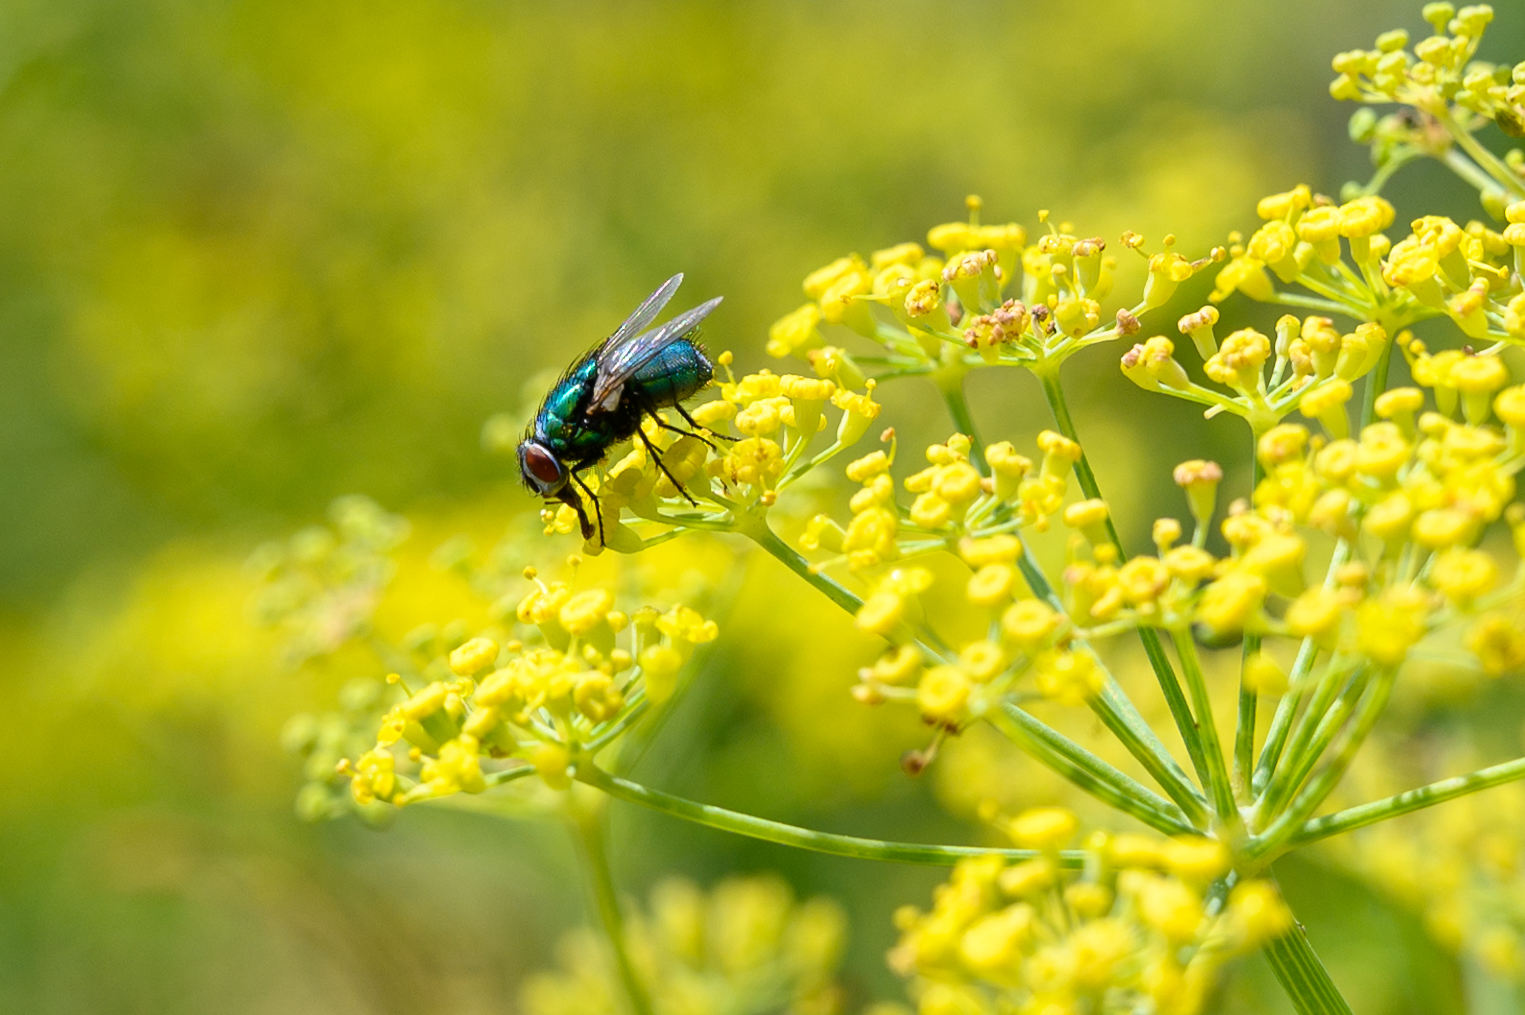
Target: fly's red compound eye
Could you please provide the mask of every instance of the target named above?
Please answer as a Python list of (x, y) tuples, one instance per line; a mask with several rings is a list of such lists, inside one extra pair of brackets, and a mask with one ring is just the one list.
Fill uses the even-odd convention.
[(549, 450), (536, 443), (526, 443), (522, 448), (521, 463), (525, 472), (544, 490), (553, 490), (563, 484), (565, 480), (564, 472), (561, 465)]

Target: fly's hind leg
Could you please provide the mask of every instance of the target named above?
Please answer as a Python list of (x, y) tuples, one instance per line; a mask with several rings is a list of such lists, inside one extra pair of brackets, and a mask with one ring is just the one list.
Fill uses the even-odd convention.
[[(642, 428), (637, 427), (636, 433), (659, 468), (683, 497), (692, 505), (698, 507), (697, 502), (692, 496), (668, 469), (663, 461), (659, 452)], [(660, 419), (653, 414), (659, 424), (669, 429), (674, 429), (662, 423)]]
[[(687, 423), (697, 431), (701, 431), (723, 441), (734, 443), (739, 439), (715, 431), (698, 423), (680, 403), (675, 403), (673, 407)], [(692, 434), (702, 440), (712, 448), (716, 447), (699, 432)]]

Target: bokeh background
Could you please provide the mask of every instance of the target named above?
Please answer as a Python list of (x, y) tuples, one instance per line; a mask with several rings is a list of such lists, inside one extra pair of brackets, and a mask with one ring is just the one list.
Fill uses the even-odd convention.
[[(965, 194), (984, 195), (987, 220), (1035, 223), (1040, 207), (1091, 235), (1174, 232), (1191, 253), (1253, 224), (1254, 199), (1304, 180), (1327, 193), (1370, 170), (1327, 91), (1329, 56), (1399, 24), (1418, 30), (1417, 2), (1143, 3), (574, 3), (9, 0), (0, 9), (0, 712), (9, 717), (0, 798), (0, 1010), (23, 1012), (509, 1012), (524, 975), (550, 963), (556, 936), (586, 919), (581, 887), (561, 828), (417, 810), (380, 835), (352, 823), (307, 827), (291, 811), (300, 765), (279, 749), (280, 725), (295, 710), (330, 707), (341, 673), (284, 668), (272, 636), (249, 623), (251, 548), (318, 519), (334, 496), (362, 492), (413, 518), (416, 561), (458, 530), (486, 540), (534, 504), (479, 439), (484, 420), (538, 394), (529, 379), (572, 358), (672, 271), (688, 272), (685, 297), (727, 296), (708, 341), (758, 366), (767, 323), (798, 304), (803, 273), (849, 250), (870, 251), (962, 215)], [(731, 607), (733, 624), (639, 771), (653, 785), (803, 823), (929, 842), (979, 836), (952, 776), (906, 779), (895, 759), (925, 736), (899, 718), (853, 706), (845, 692), (872, 647), (832, 620), (784, 630), (754, 609), (772, 579), (760, 565)], [(799, 855), (616, 809), (617, 874), (637, 894), (671, 871), (708, 882), (730, 871), (781, 870), (801, 893), (837, 896), (854, 921), (844, 976), (852, 1008), (901, 993), (882, 963), (896, 904), (924, 901), (940, 873)], [(1410, 911), (1327, 866), (1291, 861), (1278, 873), (1359, 1013), (1459, 1011), (1459, 968)], [(1156, 514), (1180, 512), (1161, 470), (1183, 457), (1216, 457), (1242, 484), (1247, 466), (1241, 433), (1129, 388), (1106, 351), (1066, 368), (1083, 437), (1136, 542)], [(972, 381), (976, 414), (990, 438), (1028, 439), (1045, 421), (1031, 377), (987, 370)], [(1432, 165), (1417, 165), (1389, 191), (1398, 207), (1476, 217), (1475, 197)], [(888, 417), (911, 436), (942, 437), (949, 428), (929, 387), (888, 390)], [(1266, 970), (1250, 962), (1224, 1002), (1226, 1010), (1285, 1011)], [(1525, 33), (1521, 12), (1501, 8), (1489, 45), (1507, 48)], [(1014, 767), (1002, 791), (1019, 803), (1055, 790)], [(1198, 279), (1160, 319), (1199, 306), (1207, 283)]]

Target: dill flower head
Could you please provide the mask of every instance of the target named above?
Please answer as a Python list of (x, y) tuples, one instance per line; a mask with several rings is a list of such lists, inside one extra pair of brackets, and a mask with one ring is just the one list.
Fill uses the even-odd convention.
[(1079, 235), (1072, 224), (1051, 222), (1046, 211), (1038, 216), (1046, 230), (1030, 242), (1027, 230), (1019, 224), (980, 224), (980, 199), (969, 198), (970, 220), (932, 226), (925, 245), (909, 241), (873, 252), (867, 262), (858, 254), (849, 254), (805, 276), (804, 292), (811, 301), (775, 322), (765, 349), (771, 356), (807, 358), (820, 372), (824, 361), (845, 369), (861, 377), (862, 371), (852, 356), (833, 343), (850, 341), (852, 334), (878, 344), (886, 355), (871, 358), (886, 378), (942, 368), (960, 370), (993, 365), (1055, 366), (1083, 347), (1132, 335), (1139, 329), (1138, 315), (1165, 305), (1178, 286), (1221, 256), (1219, 252), (1193, 261), (1174, 250), (1175, 237), (1167, 236), (1153, 254), (1138, 233), (1125, 233), (1115, 248), (1141, 257), (1147, 274), (1143, 291), (1118, 305), (1103, 306), (1112, 296), (1117, 257), (1102, 237)]
[(1021, 813), (1006, 823), (1014, 843), (1040, 851), (1036, 858), (1010, 864), (996, 855), (963, 861), (936, 891), (930, 911), (905, 906), (894, 917), (902, 937), (889, 954), (890, 967), (906, 979), (922, 1013), (1069, 1010), (1122, 1013), (1143, 1010), (1187, 1014), (1199, 1012), (1224, 962), (1255, 950), (1290, 927), (1292, 918), (1271, 882), (1242, 880), (1222, 894), (1207, 887), (1227, 871), (1227, 852), (1212, 840), (1095, 833), (1086, 838), (1082, 854), (1060, 854), (1077, 833), (1076, 817), (1062, 808), (1042, 808)]
[[(731, 1013), (785, 1011), (799, 1015), (834, 1015), (842, 1009), (842, 992), (835, 979), (846, 939), (846, 918), (838, 905), (822, 896), (799, 902), (782, 878), (765, 875), (723, 880), (706, 893), (687, 880), (670, 879), (655, 886), (644, 909), (631, 913), (625, 929), (626, 946), (657, 1015), (727, 1015)], [(520, 1009), (528, 1015), (605, 1015), (624, 1006), (623, 990), (608, 948), (590, 929), (569, 933), (558, 945), (558, 969), (530, 976), (520, 991)]]
[(462, 628), (443, 635), (431, 628), (412, 636), (409, 671), (389, 674), (385, 685), (374, 681), (356, 685), (344, 715), (300, 720), (288, 735), (294, 749), (309, 756), (309, 776), (323, 791), (308, 789), (302, 809), (310, 817), (329, 817), (346, 809), (332, 791), (345, 778), (354, 806), (369, 814), (379, 805), (402, 805), (461, 793), (478, 794), (494, 785), (535, 774), (550, 789), (567, 789), (579, 762), (609, 747), (649, 709), (672, 696), (680, 672), (695, 648), (717, 637), (717, 625), (686, 605), (620, 611), (608, 587), (575, 588), (571, 582), (542, 581), (532, 568), (524, 574), (533, 585), (499, 626), (470, 637)]

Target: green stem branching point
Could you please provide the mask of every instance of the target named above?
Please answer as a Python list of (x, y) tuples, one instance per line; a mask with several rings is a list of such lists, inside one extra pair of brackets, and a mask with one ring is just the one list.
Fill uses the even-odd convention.
[[(895, 842), (812, 830), (681, 798), (610, 774), (588, 763), (582, 763), (575, 773), (578, 780), (616, 798), (641, 805), (677, 818), (715, 829), (796, 848), (845, 857), (937, 866), (950, 866), (965, 858), (998, 855), (1012, 861), (1032, 859), (1040, 855), (1037, 851), (950, 845), (933, 845)], [(1086, 856), (1077, 850), (1060, 853), (1060, 865), (1067, 869), (1082, 869)]]

